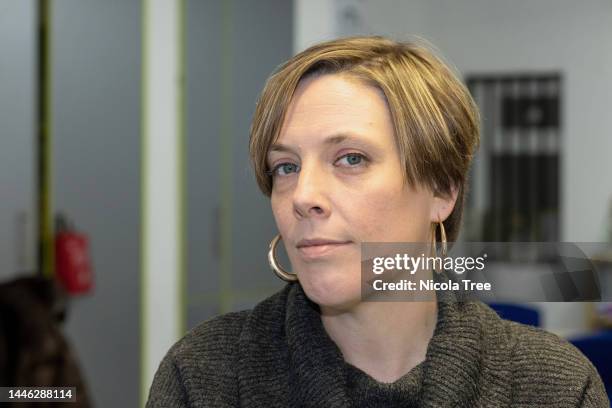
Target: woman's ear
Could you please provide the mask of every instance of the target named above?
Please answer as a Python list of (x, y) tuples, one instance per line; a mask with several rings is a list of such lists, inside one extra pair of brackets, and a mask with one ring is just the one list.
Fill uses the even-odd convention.
[(432, 222), (445, 221), (449, 217), (453, 210), (457, 199), (459, 190), (458, 187), (453, 185), (451, 188), (450, 194), (441, 195), (437, 194), (434, 194), (434, 202), (432, 208), (431, 207), (430, 220)]

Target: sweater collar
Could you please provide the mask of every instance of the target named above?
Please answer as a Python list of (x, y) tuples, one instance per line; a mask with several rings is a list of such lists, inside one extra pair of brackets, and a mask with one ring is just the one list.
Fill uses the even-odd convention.
[(473, 406), (479, 392), (479, 382), (484, 351), (483, 346), (483, 324), (482, 313), (477, 303), (468, 301), (460, 301), (453, 292), (442, 292), (438, 291), (438, 319), (435, 331), (428, 347), (424, 364), (424, 375), (421, 407), (467, 406)]
[[(346, 364), (340, 350), (326, 332), (323, 326), (318, 305), (308, 299), (299, 283), (291, 283), (276, 295), (263, 302), (254, 309), (241, 338), (241, 350), (244, 370), (240, 376), (260, 378), (262, 386), (258, 390), (252, 389), (250, 393), (274, 394), (271, 385), (285, 398), (288, 406), (335, 407), (347, 407), (351, 406), (346, 374)], [(470, 406), (477, 397), (482, 356), (482, 325), (479, 308), (475, 303), (458, 301), (454, 293), (438, 292), (438, 320), (427, 350), (426, 359), (419, 367), (418, 380), (422, 381), (418, 398), (422, 407)], [(441, 276), (435, 279), (445, 279)]]
[(343, 369), (344, 360), (340, 350), (327, 334), (323, 327), (318, 306), (307, 298), (300, 284), (294, 284), (288, 294), (286, 320), (286, 334), (294, 389), (291, 394), (296, 397), (296, 401), (292, 401), (291, 406), (336, 407), (346, 407), (351, 405), (347, 393), (347, 386)]
[[(423, 371), (420, 406), (440, 407), (458, 404), (468, 406), (477, 396), (482, 351), (481, 347), (482, 327), (477, 306), (474, 302), (460, 302), (452, 292), (437, 292), (438, 320), (427, 350), (426, 359), (419, 368)], [(309, 406), (341, 407), (349, 405), (345, 372), (343, 369), (346, 365), (340, 350), (326, 332), (321, 321), (319, 307), (308, 299), (300, 285), (295, 283), (288, 293), (285, 324), (292, 372), (295, 376), (294, 383), (301, 402), (308, 401)], [(445, 273), (434, 278), (440, 280), (445, 278)]]

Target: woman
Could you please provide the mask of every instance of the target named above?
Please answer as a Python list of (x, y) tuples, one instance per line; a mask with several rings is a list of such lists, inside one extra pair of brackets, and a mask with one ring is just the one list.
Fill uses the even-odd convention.
[[(269, 79), (257, 105), (251, 131), (250, 149), (258, 184), (270, 200), (279, 235), (272, 242), (269, 257), (274, 272), (289, 282), (284, 289), (257, 305), (253, 310), (227, 314), (199, 325), (173, 347), (162, 362), (152, 385), (148, 406), (199, 407), (265, 407), (428, 406), (493, 407), (512, 406), (599, 407), (608, 405), (600, 378), (588, 360), (566, 341), (537, 329), (503, 320), (481, 302), (469, 301), (389, 302), (366, 302), (361, 297), (360, 242), (403, 242), (454, 241), (458, 234), (469, 165), (479, 141), (478, 114), (469, 93), (444, 64), (423, 46), (375, 37), (358, 37), (317, 44), (284, 63)], [(274, 250), (282, 238), (293, 270), (287, 272), (275, 261)]]

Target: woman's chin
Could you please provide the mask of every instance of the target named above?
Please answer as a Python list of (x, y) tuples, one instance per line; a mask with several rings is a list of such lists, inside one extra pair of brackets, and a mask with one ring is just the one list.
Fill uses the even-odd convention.
[(320, 275), (318, 276), (301, 276), (300, 281), (305, 293), (309, 299), (323, 308), (342, 310), (347, 310), (358, 304), (361, 300), (361, 289), (360, 280), (358, 276), (353, 279), (349, 279), (345, 276), (333, 276), (333, 274), (329, 274), (325, 276)]

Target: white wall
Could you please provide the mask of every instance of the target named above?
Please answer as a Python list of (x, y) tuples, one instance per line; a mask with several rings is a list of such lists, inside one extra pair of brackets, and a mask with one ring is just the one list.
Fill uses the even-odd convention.
[(335, 20), (335, 7), (334, 3), (328, 0), (295, 0), (293, 10), (294, 15), (293, 42), (293, 46), (294, 52), (298, 52), (315, 43), (333, 38), (338, 34), (336, 32), (338, 25)]
[[(609, 117), (612, 106), (612, 2), (605, 0), (589, 0), (578, 2), (567, 0), (413, 0), (409, 1), (397, 0), (330, 0), (335, 18), (326, 30), (336, 35), (365, 34), (378, 34), (391, 36), (397, 39), (408, 39), (415, 36), (422, 37), (436, 46), (443, 56), (463, 74), (517, 71), (560, 71), (563, 76), (563, 127), (561, 205), (562, 219), (561, 232), (563, 241), (588, 242), (605, 240), (608, 205), (612, 197), (612, 122)], [(570, 334), (585, 328), (585, 307), (581, 304), (542, 304), (545, 327), (562, 334)], [(324, 19), (318, 19), (313, 26), (320, 32), (319, 26)], [(307, 21), (302, 21), (297, 26), (308, 27)], [(302, 29), (301, 38), (307, 37)], [(297, 18), (307, 19), (306, 15)]]

